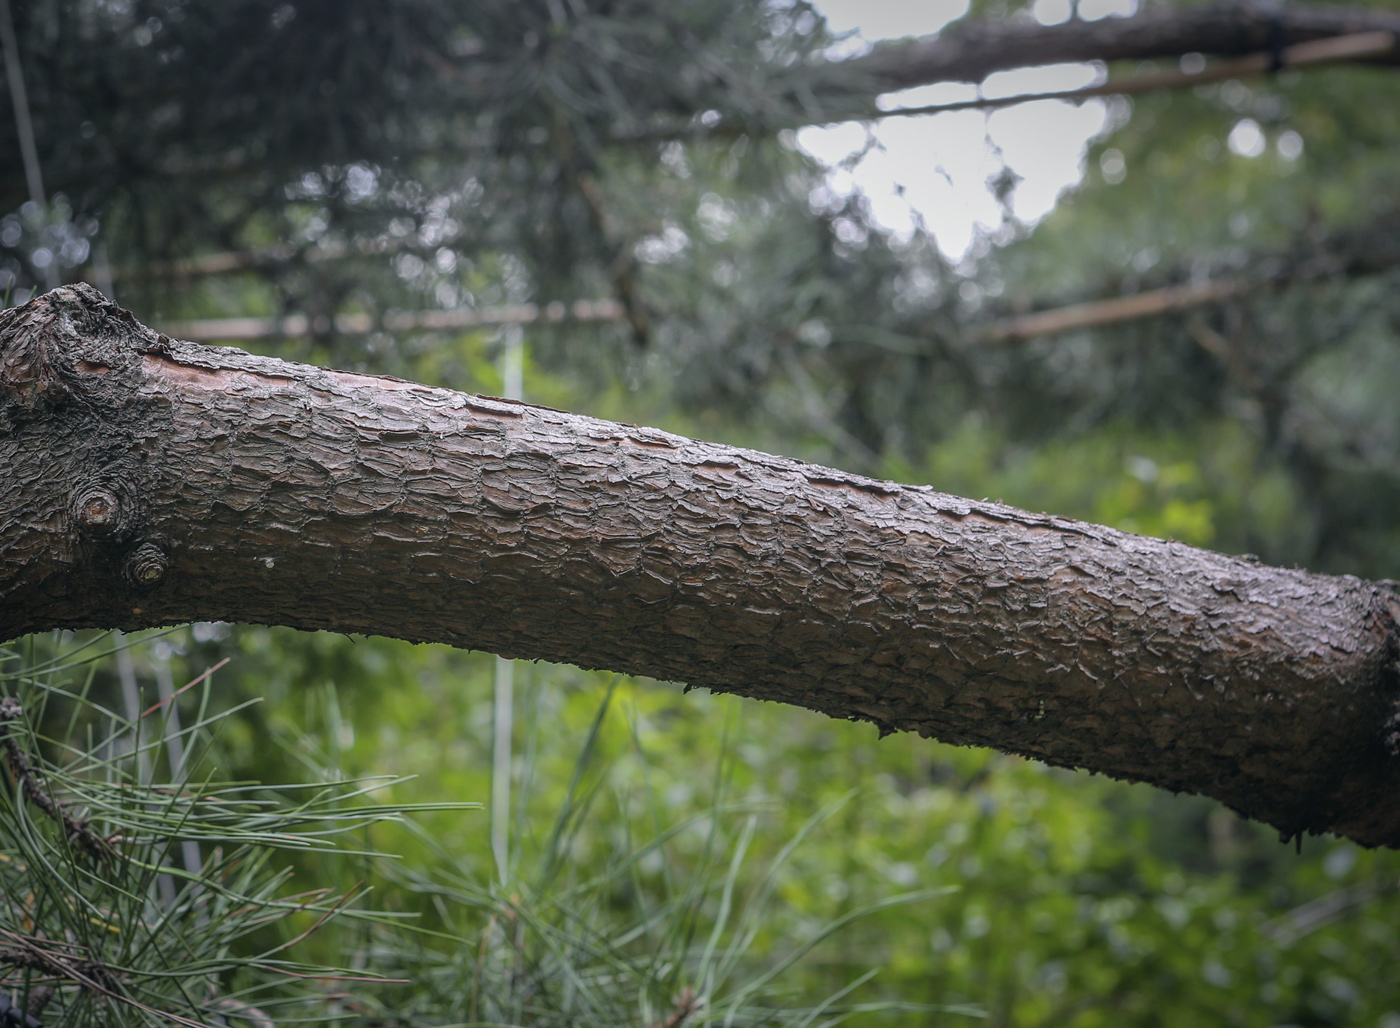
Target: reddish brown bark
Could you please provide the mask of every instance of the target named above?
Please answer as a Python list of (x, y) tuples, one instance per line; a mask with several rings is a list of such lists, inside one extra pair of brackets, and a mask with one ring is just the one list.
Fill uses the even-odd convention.
[(1175, 543), (860, 477), (787, 459), (532, 406), (289, 363), (159, 337), (86, 286), (63, 288), (0, 317), (0, 638), (57, 627), (143, 627), (212, 618), (390, 635), (643, 674), (802, 706), (962, 744), (982, 745), (1213, 797), (1289, 832), (1332, 830), (1369, 844), (1400, 845), (1400, 760), (1395, 757), (1398, 601), (1394, 585), (1267, 567)]

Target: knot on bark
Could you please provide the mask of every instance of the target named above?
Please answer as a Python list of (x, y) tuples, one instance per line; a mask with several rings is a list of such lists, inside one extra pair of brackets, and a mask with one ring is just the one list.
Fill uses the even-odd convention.
[(125, 469), (111, 468), (82, 482), (71, 493), (68, 512), (74, 525), (81, 531), (92, 536), (119, 540), (137, 529), (139, 504), (136, 492)]
[(140, 545), (130, 554), (125, 567), (126, 576), (131, 583), (139, 587), (150, 588), (160, 583), (168, 570), (168, 558), (162, 549), (155, 543), (148, 542)]

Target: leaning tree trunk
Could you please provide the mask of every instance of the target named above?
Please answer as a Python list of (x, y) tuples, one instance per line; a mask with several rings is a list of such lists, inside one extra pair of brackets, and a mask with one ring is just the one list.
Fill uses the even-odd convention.
[(87, 286), (58, 289), (0, 317), (0, 639), (51, 628), (142, 627), (215, 619), (396, 636), (642, 674), (800, 706), (960, 744), (980, 745), (1213, 797), (1286, 833), (1331, 830), (1370, 845), (1400, 845), (1400, 741), (1395, 723), (1400, 605), (1394, 585), (1267, 567), (1172, 542), (864, 478), (792, 460), (521, 404), (182, 343), (154, 333)]

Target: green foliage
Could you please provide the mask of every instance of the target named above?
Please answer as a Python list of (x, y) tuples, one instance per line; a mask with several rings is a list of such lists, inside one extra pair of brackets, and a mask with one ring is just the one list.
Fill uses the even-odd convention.
[[(474, 803), (400, 801), (410, 791), (446, 792), (443, 781), (345, 777), (356, 761), (336, 693), (326, 693), (317, 734), (289, 733), (282, 753), (301, 776), (278, 786), (232, 779), (251, 701), (220, 705), (208, 674), (134, 718), (118, 715), (105, 703), (106, 679), (133, 655), (150, 671), (184, 648), (176, 632), (111, 652), (100, 635), (77, 649), (29, 641), (24, 654), (0, 650), (0, 683), (11, 696), (0, 703), (0, 739), (10, 780), (0, 811), (0, 988), (12, 1001), (66, 1027), (221, 1023), (377, 1025), (817, 1025), (877, 1011), (978, 1014), (976, 1009), (850, 997), (874, 971), (808, 1005), (798, 986), (803, 960), (855, 923), (947, 894), (948, 887), (883, 896), (787, 934), (774, 933), (772, 915), (791, 863), (816, 840), (850, 797), (815, 812), (776, 848), (762, 853), (754, 840), (790, 830), (771, 805), (728, 796), (734, 762), (721, 751), (713, 785), (677, 811), (650, 794), (632, 811), (625, 797), (647, 784), (618, 768), (624, 751), (648, 764), (638, 725), (609, 716), (613, 691), (576, 698), (591, 708), (574, 754), (532, 749), (520, 766), (526, 799), (516, 834), (516, 858), (504, 875), (427, 826), (461, 820)], [(245, 755), (264, 774), (276, 766), (265, 738)], [(189, 729), (177, 729), (179, 704), (194, 716)], [(535, 836), (545, 810), (553, 810), (550, 828)], [(391, 858), (377, 847), (387, 839), (401, 852)], [(296, 877), (316, 882), (310, 890), (293, 888)]]
[[(100, 243), (115, 266), (118, 297), (143, 318), (362, 312), (617, 297), (629, 310), (623, 324), (528, 328), (526, 389), (529, 400), (795, 455), (1314, 569), (1400, 578), (1400, 383), (1396, 75), (1387, 68), (1331, 68), (1112, 101), (1080, 184), (1044, 222), (989, 231), (955, 267), (926, 233), (895, 239), (779, 130), (836, 103), (809, 74), (828, 37), (806, 4), (497, 2), (12, 2), (51, 196), (48, 210), (25, 204), (19, 167), (0, 168), (0, 280), (23, 292), (43, 279), (38, 250), (96, 278)], [(491, 791), (491, 658), (378, 640), (202, 624), (132, 648), (137, 678), (189, 680), (227, 656), (217, 684), (177, 701), (192, 738), (181, 790), (158, 732), (143, 744), (154, 776), (105, 743), (123, 737), (122, 670), (110, 659), (83, 667), (78, 701), (32, 684), (58, 681), (48, 641), (32, 641), (16, 735), (55, 791), (106, 832), (132, 833), (116, 864), (93, 863), (11, 782), (3, 820), (3, 930), (74, 941), (130, 974), (123, 987), (196, 1016), (217, 997), (246, 996), (274, 1016), (356, 1024), (579, 1023), (685, 1026), (723, 1018), (742, 999), (736, 1022), (958, 1024), (967, 1003), (1004, 1025), (1400, 1025), (1397, 858), (1329, 839), (1307, 841), (1302, 856), (1211, 804), (817, 719), (814, 715), (543, 665), (520, 665), (510, 867), (496, 868), (483, 816), (440, 805), (483, 800)], [(498, 393), (498, 331), (262, 341), (269, 353)], [(988, 343), (983, 330), (1003, 315), (1231, 277), (1249, 285), (1230, 302), (1019, 343)], [(385, 817), (325, 850), (299, 811), (334, 820), (368, 775)], [(289, 872), (318, 890), (323, 912), (365, 879), (376, 889), (283, 954), (261, 956), (310, 928), (317, 915), (288, 908)], [(68, 983), (48, 1011), (107, 1025), (146, 1016)], [(258, 256), (244, 271), (190, 279), (161, 262), (234, 250)], [(271, 970), (283, 958), (411, 984), (293, 980)], [(169, 841), (194, 835), (212, 888), (198, 892)], [(1247, 119), (1265, 146), (1252, 158), (1228, 145)], [(761, 991), (744, 991), (816, 939), (814, 948)], [(1006, 17), (1025, 5), (976, 0), (974, 16)], [(413, 933), (368, 913), (412, 913)], [(0, 117), (0, 152), (15, 152), (10, 120)], [(226, 918), (199, 918), (226, 894)], [(411, 826), (387, 815), (418, 804)]]
[[(331, 919), (359, 917), (360, 888), (292, 890), (289, 870), (277, 864), (283, 853), (322, 854), (335, 848), (338, 837), (359, 835), (376, 822), (402, 817), (408, 808), (365, 802), (365, 794), (387, 782), (310, 783), (277, 788), (223, 778), (210, 736), (233, 711), (208, 716), (209, 686), (197, 695), (192, 727), (176, 734), (161, 703), (148, 720), (123, 718), (89, 696), (92, 674), (77, 693), (68, 688), (73, 674), (98, 668), (91, 642), (86, 656), (64, 648), (45, 658), (0, 651), (0, 659), (19, 665), (0, 675), (7, 697), (0, 706), (0, 740), (11, 783), (0, 801), (0, 956), (13, 1000), (64, 1026), (175, 1024), (197, 1026), (225, 1014), (263, 1024), (302, 1012), (319, 998), (312, 990), (287, 988), (285, 983), (336, 976), (336, 970), (291, 959), (287, 950)], [(149, 771), (164, 762), (164, 774), (153, 780)], [(50, 737), (38, 729), (49, 724), (59, 731)]]
[[(777, 885), (794, 855), (812, 844), (817, 829), (837, 811), (833, 806), (810, 817), (764, 866), (755, 867), (749, 852), (764, 814), (724, 799), (724, 782), (684, 820), (658, 826), (655, 836), (635, 834), (660, 813), (653, 795), (649, 810), (635, 815), (624, 803), (611, 817), (592, 814), (607, 777), (589, 781), (590, 765), (602, 740), (611, 688), (590, 727), (551, 830), (497, 890), (458, 874), (442, 882), (411, 880), (404, 884), (442, 910), (464, 910), (482, 940), (476, 950), (461, 948), (415, 979), (412, 1003), (433, 1008), (454, 1022), (551, 1025), (620, 1024), (836, 1024), (855, 1014), (885, 1010), (977, 1014), (977, 1010), (881, 1001), (852, 1005), (846, 997), (876, 973), (873, 969), (808, 1010), (786, 980), (804, 957), (850, 924), (949, 890), (897, 895), (832, 919), (790, 952), (757, 962), (757, 953), (775, 948), (770, 923)], [(601, 823), (618, 836), (601, 852), (594, 837)], [(439, 851), (440, 859), (452, 864), (457, 854)]]
[[(961, 1023), (960, 1009), (980, 1008), (992, 1023), (1023, 1025), (1382, 1024), (1400, 1005), (1390, 965), (1400, 943), (1400, 867), (1397, 856), (1330, 839), (1305, 841), (1303, 855), (1210, 803), (1049, 769), (1019, 759), (940, 746), (802, 712), (544, 665), (520, 665), (511, 864), (504, 877), (493, 863), (483, 815), (454, 808), (416, 809), (410, 825), (391, 818), (345, 837), (336, 850), (285, 848), (263, 868), (336, 893), (373, 885), (354, 917), (325, 923), (285, 958), (404, 982), (295, 985), (280, 974), (262, 979), (259, 1006), (358, 1024), (655, 1024), (694, 1003), (691, 1024), (720, 1023), (740, 998), (739, 1023), (798, 1023), (833, 998), (813, 1024), (848, 1014), (861, 1024)], [(371, 792), (386, 812), (489, 795), (491, 658), (376, 639), (207, 626), (168, 634), (133, 649), (139, 680), (150, 681), (166, 646), (177, 682), (232, 654), (209, 693), (181, 696), (187, 720), (217, 725), (218, 781), (251, 778)], [(257, 969), (239, 963), (298, 936), (315, 918), (297, 913), (230, 946), (219, 988), (253, 988)], [(110, 662), (76, 672), (93, 703), (110, 710), (118, 683)], [(56, 829), (29, 806), (24, 816), (58, 845)], [(294, 815), (298, 800), (270, 811), (272, 817)], [(389, 864), (356, 851), (394, 852)], [(148, 880), (145, 903), (163, 910)], [(368, 772), (392, 777), (350, 785)], [(761, 991), (748, 988), (783, 968)]]

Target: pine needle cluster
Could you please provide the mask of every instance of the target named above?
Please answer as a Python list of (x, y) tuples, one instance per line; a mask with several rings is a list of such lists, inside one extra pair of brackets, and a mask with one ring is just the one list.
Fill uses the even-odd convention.
[(208, 679), (192, 724), (172, 732), (169, 704), (157, 704), (134, 722), (66, 684), (75, 672), (92, 671), (107, 654), (100, 640), (85, 653), (61, 652), (47, 659), (0, 650), (21, 667), (0, 675), (0, 747), (8, 777), (0, 801), (0, 994), (34, 1024), (95, 1028), (174, 1024), (197, 1028), (241, 1023), (259, 1028), (292, 1023), (324, 1023), (325, 994), (349, 976), (360, 982), (376, 976), (300, 961), (291, 954), (331, 920), (374, 917), (361, 905), (366, 889), (294, 888), (286, 856), (331, 851), (377, 822), (402, 819), (408, 809), (366, 801), (366, 793), (386, 782), (342, 782), (284, 787), (220, 780), (214, 750), (215, 729), (231, 712), (208, 715)]
[[(312, 769), (314, 781), (276, 786), (221, 777), (218, 733), (243, 707), (213, 712), (210, 672), (130, 717), (109, 708), (93, 685), (98, 667), (146, 644), (100, 635), (78, 650), (27, 640), (23, 652), (0, 649), (0, 746), (6, 786), (0, 793), (0, 1020), (7, 1027), (122, 1028), (173, 1024), (197, 1028), (270, 1028), (317, 1024), (361, 1028), (464, 1028), (468, 1026), (695, 1028), (712, 1025), (832, 1026), (858, 1014), (915, 1010), (907, 1004), (853, 1002), (852, 996), (875, 972), (841, 985), (815, 1003), (790, 991), (784, 975), (848, 922), (886, 907), (927, 899), (931, 893), (908, 894), (851, 912), (796, 942), (770, 938), (774, 896), (791, 855), (840, 805), (817, 814), (773, 857), (758, 867), (751, 846), (763, 811), (725, 799), (721, 781), (710, 807), (649, 837), (632, 837), (599, 864), (575, 859), (608, 771), (598, 743), (612, 694), (601, 703), (552, 826), (506, 871), (483, 879), (414, 822), (415, 812), (474, 807), (469, 803), (399, 804), (375, 802), (402, 779), (339, 780), (336, 768)], [(381, 824), (403, 828), (423, 858), (414, 866), (370, 846)], [(293, 881), (299, 873), (344, 879), (347, 865), (362, 877), (349, 887)], [(371, 900), (371, 891), (400, 905), (396, 911)], [(685, 837), (689, 857), (671, 852)]]

